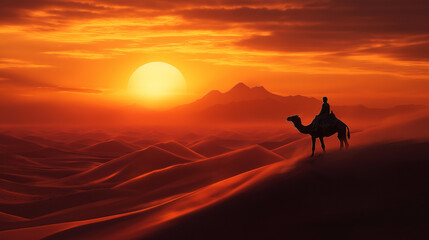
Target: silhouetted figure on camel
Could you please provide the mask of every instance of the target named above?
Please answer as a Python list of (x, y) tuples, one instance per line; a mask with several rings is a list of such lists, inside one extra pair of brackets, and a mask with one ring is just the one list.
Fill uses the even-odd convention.
[(337, 137), (340, 141), (340, 148), (342, 149), (345, 143), (346, 148), (350, 147), (346, 138), (350, 139), (350, 131), (347, 125), (340, 120), (330, 111), (330, 107), (327, 101), (327, 97), (323, 97), (323, 102), (322, 108), (319, 114), (315, 118), (311, 124), (306, 126), (302, 125), (300, 117), (298, 115), (290, 116), (286, 120), (292, 122), (299, 132), (306, 134), (310, 134), (312, 138), (312, 156), (314, 156), (316, 138), (319, 138), (323, 150), (325, 153), (325, 147), (324, 143), (323, 138), (331, 136), (336, 133), (338, 133)]

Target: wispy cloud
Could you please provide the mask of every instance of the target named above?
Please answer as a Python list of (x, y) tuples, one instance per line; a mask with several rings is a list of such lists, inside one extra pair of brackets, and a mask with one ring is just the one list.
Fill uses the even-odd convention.
[(96, 94), (103, 93), (103, 91), (99, 89), (94, 89), (82, 87), (68, 87), (45, 82), (32, 79), (26, 77), (18, 76), (0, 72), (0, 86), (4, 86), (22, 88), (26, 89), (39, 90), (43, 90), (61, 92), (84, 93)]
[(103, 93), (103, 91), (102, 90), (86, 88), (75, 88), (71, 87), (53, 86), (41, 86), (37, 88), (39, 88), (56, 91), (63, 92), (83, 93), (87, 93), (96, 94)]
[(118, 54), (106, 53), (89, 52), (75, 51), (49, 51), (47, 52), (43, 52), (46, 54), (57, 55), (63, 57), (72, 58), (91, 59), (104, 59), (111, 58), (115, 55), (117, 55)]
[(4, 58), (0, 58), (0, 68), (44, 68), (53, 67), (50, 65), (33, 63), (28, 61), (18, 59)]

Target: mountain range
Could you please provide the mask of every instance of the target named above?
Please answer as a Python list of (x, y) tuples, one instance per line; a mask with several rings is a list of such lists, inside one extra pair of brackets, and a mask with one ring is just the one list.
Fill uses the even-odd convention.
[[(322, 103), (321, 101), (311, 97), (307, 97), (299, 95), (293, 96), (283, 96), (272, 93), (262, 86), (250, 87), (243, 83), (238, 83), (228, 91), (223, 93), (217, 90), (213, 90), (194, 102), (177, 107), (167, 112), (176, 116), (180, 116), (184, 118), (208, 122), (241, 122), (245, 123), (254, 122), (283, 122), (287, 116), (294, 115), (299, 115), (310, 120), (319, 113)], [(406, 113), (428, 108), (424, 105), (403, 105), (390, 108), (371, 108), (360, 105), (350, 106), (331, 106), (331, 108), (338, 117), (364, 120), (378, 119), (387, 117), (401, 113)]]

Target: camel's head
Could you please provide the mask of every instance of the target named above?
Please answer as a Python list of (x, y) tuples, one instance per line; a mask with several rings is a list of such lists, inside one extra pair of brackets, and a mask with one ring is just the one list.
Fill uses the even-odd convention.
[(298, 115), (293, 115), (295, 116), (289, 116), (287, 119), (287, 121), (293, 122), (294, 123), (299, 121), (300, 119)]

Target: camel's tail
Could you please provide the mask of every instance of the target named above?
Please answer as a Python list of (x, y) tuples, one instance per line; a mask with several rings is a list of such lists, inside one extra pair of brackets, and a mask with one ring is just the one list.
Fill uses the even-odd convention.
[(350, 138), (350, 132), (349, 128), (345, 123), (345, 125), (347, 129), (347, 136), (349, 140)]

